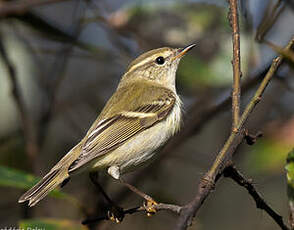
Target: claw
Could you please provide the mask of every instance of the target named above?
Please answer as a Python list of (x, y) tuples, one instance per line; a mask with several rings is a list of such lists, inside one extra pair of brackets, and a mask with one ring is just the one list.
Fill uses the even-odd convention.
[(119, 223), (117, 218), (115, 218), (114, 214), (109, 211), (107, 213), (108, 219), (114, 222)]
[(110, 220), (116, 223), (121, 223), (123, 219), (125, 214), (124, 213), (122, 208), (116, 206), (115, 208), (114, 206), (110, 208), (112, 209), (110, 210), (108, 210), (107, 215), (109, 219)]
[(147, 201), (143, 203), (143, 205), (147, 213), (147, 216), (150, 217), (156, 213), (157, 211), (155, 207), (155, 206), (159, 204), (156, 201), (152, 200), (145, 200)]

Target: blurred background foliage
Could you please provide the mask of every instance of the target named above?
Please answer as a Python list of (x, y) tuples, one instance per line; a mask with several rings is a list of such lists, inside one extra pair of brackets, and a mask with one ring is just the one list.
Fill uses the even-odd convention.
[[(106, 203), (90, 182), (86, 174), (76, 176), (62, 191), (56, 191), (36, 207), (29, 209), (17, 203), (18, 197), (40, 177), (45, 174), (71, 147), (81, 139), (115, 88), (128, 63), (142, 52), (163, 46), (182, 47), (194, 42), (198, 46), (183, 59), (179, 67), (177, 78), (178, 91), (182, 96), (187, 117), (205, 116), (201, 112), (229, 97), (232, 78), (231, 60), (232, 56), (231, 31), (227, 18), (228, 6), (225, 0), (148, 1), (140, 0), (86, 0), (58, 1), (54, 3), (31, 6), (28, 0), (7, 0), (0, 3), (0, 42), (6, 54), (0, 56), (0, 196), (0, 228), (12, 226), (25, 228), (29, 226), (42, 227), (49, 229), (88, 229), (79, 222), (86, 217), (102, 215), (105, 211)], [(262, 101), (252, 115), (248, 125), (250, 132), (263, 131), (263, 137), (253, 146), (242, 145), (236, 156), (237, 164), (254, 182), (265, 198), (280, 214), (287, 218), (288, 208), (285, 169), (287, 154), (294, 147), (294, 79), (293, 68), (285, 63), (267, 89)], [(194, 196), (200, 176), (207, 170), (230, 130), (231, 115), (229, 107), (206, 120), (197, 132), (179, 143), (142, 177), (136, 178), (138, 171), (126, 176), (127, 181), (137, 181), (138, 187), (163, 202), (185, 204)], [(250, 87), (246, 87), (242, 93), (242, 106), (246, 103), (258, 85), (257, 76), (267, 68), (273, 57), (277, 55), (264, 41), (269, 41), (278, 46), (284, 47), (294, 33), (294, 3), (289, 0), (271, 0), (267, 1), (245, 0), (240, 2), (241, 52), (243, 83), (251, 82)], [(262, 211), (257, 210), (254, 203), (244, 190), (230, 181), (224, 180), (205, 204), (191, 229), (277, 229), (275, 224)], [(176, 223), (176, 217), (163, 211), (150, 218), (142, 214), (130, 215), (119, 225), (105, 221), (89, 226), (90, 229), (169, 229)], [(134, 194), (129, 193), (116, 182), (102, 174), (100, 180), (103, 186), (118, 203), (127, 209), (142, 203)], [(12, 92), (11, 74), (15, 76), (24, 110), (23, 114)], [(7, 59), (15, 73), (8, 72)], [(18, 3), (18, 8), (12, 8)]]

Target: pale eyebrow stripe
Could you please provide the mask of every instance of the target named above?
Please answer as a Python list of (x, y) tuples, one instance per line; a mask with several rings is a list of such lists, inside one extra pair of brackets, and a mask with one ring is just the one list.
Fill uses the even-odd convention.
[(161, 55), (155, 54), (148, 58), (143, 61), (140, 62), (132, 66), (128, 71), (133, 71), (131, 70), (135, 69), (140, 66), (144, 66), (146, 64), (154, 61), (157, 57), (162, 56), (165, 58), (166, 58), (166, 55), (167, 51), (164, 52), (160, 54)]

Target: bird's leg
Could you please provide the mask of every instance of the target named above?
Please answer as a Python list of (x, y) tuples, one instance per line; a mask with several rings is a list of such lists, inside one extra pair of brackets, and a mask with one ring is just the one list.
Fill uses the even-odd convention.
[(145, 199), (145, 201), (143, 205), (146, 210), (148, 216), (150, 216), (156, 213), (156, 209), (155, 206), (159, 204), (150, 196), (141, 191), (132, 185), (126, 182), (121, 178), (120, 177), (120, 182), (127, 187), (132, 191), (138, 195)]
[(119, 179), (121, 183), (127, 187), (132, 191), (138, 195), (142, 197), (146, 200), (143, 205), (146, 211), (148, 216), (150, 216), (156, 212), (156, 210), (155, 206), (159, 204), (150, 196), (141, 191), (132, 185), (124, 181), (121, 177), (120, 172), (120, 168), (116, 165), (112, 165), (114, 166), (109, 167), (107, 171), (114, 179)]
[(95, 172), (90, 172), (89, 176), (91, 180), (91, 181), (102, 194), (103, 196), (110, 206), (110, 210), (108, 210), (107, 214), (109, 219), (114, 222), (119, 223), (123, 220), (124, 216), (123, 208), (117, 206), (107, 194), (102, 187), (98, 181), (98, 172), (93, 171)]

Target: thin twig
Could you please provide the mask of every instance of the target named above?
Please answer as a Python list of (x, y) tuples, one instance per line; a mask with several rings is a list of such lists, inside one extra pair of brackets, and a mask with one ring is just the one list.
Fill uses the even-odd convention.
[(284, 1), (278, 0), (272, 7), (272, 2), (269, 2), (266, 9), (261, 22), (258, 27), (257, 30), (255, 38), (256, 41), (261, 43), (262, 42), (263, 42), (266, 35), (272, 28), (285, 8), (285, 4), (281, 3)]
[(230, 9), (229, 10), (229, 19), (233, 32), (232, 32), (233, 54), (232, 64), (233, 66), (233, 78), (232, 99), (232, 130), (236, 131), (236, 130), (240, 116), (240, 101), (241, 89), (240, 84), (242, 72), (241, 74), (240, 48), (240, 32), (239, 28), (238, 11), (238, 0), (229, 0)]
[(254, 200), (256, 204), (256, 207), (263, 210), (279, 225), (282, 230), (289, 230), (289, 229), (283, 221), (283, 220), (282, 216), (277, 213), (269, 206), (258, 192), (250, 181), (245, 178), (244, 177), (234, 166), (228, 166), (224, 171), (224, 175), (225, 177), (229, 177), (236, 182), (236, 183), (245, 188)]
[(276, 52), (281, 55), (282, 55), (287, 59), (289, 59), (293, 64), (294, 62), (294, 52), (290, 50), (285, 49), (267, 40), (264, 40), (265, 45), (266, 44)]
[[(247, 106), (241, 117), (237, 126), (237, 132), (231, 132), (231, 134), (217, 156), (216, 159), (210, 169), (202, 179), (198, 186), (198, 190), (193, 200), (184, 207), (183, 207), (178, 223), (176, 227), (177, 230), (182, 230), (186, 229), (188, 225), (190, 225), (193, 218), (202, 205), (205, 200), (214, 187), (215, 184), (219, 177), (222, 173), (224, 169), (228, 164), (231, 160), (233, 155), (243, 139), (245, 134), (244, 130), (244, 126), (249, 116), (252, 112), (258, 102), (260, 101), (264, 91), (270, 81), (281, 64), (284, 56), (279, 56), (273, 60), (272, 64), (268, 72), (258, 88), (255, 94)], [(285, 49), (290, 49), (294, 43), (294, 39), (293, 37)]]
[[(182, 207), (177, 205), (172, 204), (160, 203), (158, 204), (153, 206), (154, 209), (156, 209), (156, 211), (160, 211), (165, 210), (170, 211), (176, 214), (180, 214)], [(82, 222), (83, 225), (86, 225), (94, 223), (99, 221), (106, 220), (110, 220), (109, 215), (105, 214), (105, 215), (95, 218), (91, 219), (87, 219)], [(138, 207), (132, 208), (124, 210), (123, 211), (123, 217), (127, 214), (133, 214), (139, 212), (146, 212), (146, 208), (144, 206), (140, 206)], [(119, 220), (122, 221), (122, 220), (123, 219)]]

